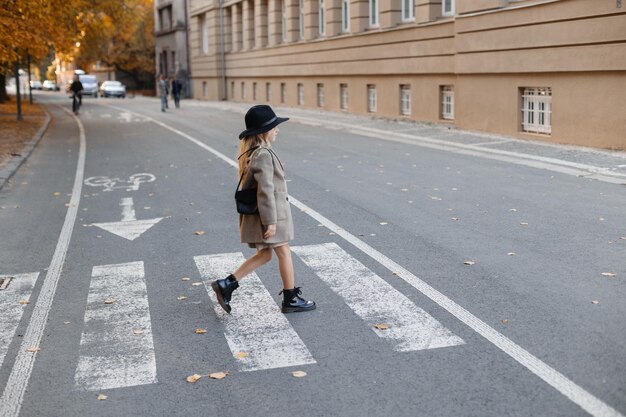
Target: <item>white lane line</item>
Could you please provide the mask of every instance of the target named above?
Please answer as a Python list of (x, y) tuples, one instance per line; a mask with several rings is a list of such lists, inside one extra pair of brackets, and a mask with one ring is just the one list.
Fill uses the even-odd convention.
[[(591, 415), (598, 417), (626, 417), (539, 359), (528, 352), (441, 293), (378, 251), (307, 206), (290, 195), (289, 200), (293, 205), (328, 228), (391, 271), (396, 273), (407, 282), (504, 352), (536, 375)], [(176, 133), (212, 153), (233, 167), (237, 167), (237, 163), (194, 138), (147, 116), (140, 115), (171, 131)]]
[(75, 375), (75, 389), (96, 390), (117, 388), (156, 383), (156, 364), (143, 262), (131, 262), (132, 263), (99, 266), (93, 267), (92, 276), (84, 319), (85, 324), (81, 338), (78, 363)]
[(215, 309), (216, 313), (225, 326), (224, 334), (232, 353), (238, 363), (240, 371), (251, 371), (303, 365), (316, 363), (310, 352), (290, 324), (256, 274), (252, 273), (243, 280), (239, 288), (234, 292), (231, 301), (232, 310), (231, 315), (226, 314), (217, 303), (214, 293), (210, 285), (211, 281), (225, 277), (238, 267), (245, 259), (241, 252), (193, 257)]
[(31, 347), (38, 347), (40, 344), (61, 273), (77, 215), (83, 183), (86, 148), (86, 141), (84, 128), (79, 119), (66, 109), (61, 107), (65, 111), (72, 116), (78, 125), (80, 144), (75, 178), (69, 205), (53, 257), (47, 272), (19, 351), (0, 400), (0, 417), (18, 417), (23, 399), (32, 371), (37, 354), (26, 351)]
[[(452, 333), (431, 316), (412, 302), (408, 298), (347, 253), (335, 243), (325, 243), (327, 244), (292, 247), (292, 251), (324, 281), (329, 285), (332, 290), (343, 298), (346, 303), (379, 337), (392, 340), (395, 351), (413, 351), (461, 345), (465, 343), (462, 339)], [(389, 325), (388, 329), (380, 330), (374, 326), (382, 323)]]
[(30, 296), (40, 272), (31, 273), (14, 275), (0, 275), (0, 279), (11, 279), (10, 283), (5, 290), (0, 291), (0, 368), (8, 351), (10, 344), (14, 336), (19, 324), (24, 311), (28, 304)]

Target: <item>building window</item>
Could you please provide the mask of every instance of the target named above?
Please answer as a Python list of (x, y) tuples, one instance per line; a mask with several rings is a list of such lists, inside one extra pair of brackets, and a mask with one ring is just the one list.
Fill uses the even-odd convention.
[(176, 74), (176, 63), (175, 56), (176, 58), (175, 52), (176, 51), (171, 51), (171, 72), (175, 74)]
[(411, 116), (411, 91), (409, 85), (400, 85), (400, 111), (401, 115), (407, 116)]
[(455, 0), (442, 0), (442, 15), (445, 16), (453, 16), (455, 12)]
[(207, 87), (207, 83), (208, 82), (204, 81), (202, 83), (202, 94), (203, 96), (207, 96), (207, 91), (208, 93)]
[(244, 100), (245, 100), (246, 96), (246, 87), (245, 82), (241, 82), (241, 99)]
[(270, 83), (266, 83), (266, 100), (267, 102), (271, 102), (272, 98), (271, 91), (271, 85)]
[(376, 86), (368, 83), (367, 88), (367, 104), (368, 112), (376, 112), (377, 110), (377, 99)]
[(521, 104), (522, 120), (522, 131), (551, 135), (551, 88), (521, 88), (522, 100)]
[(235, 100), (235, 82), (233, 81), (231, 81), (231, 99)]
[(281, 103), (286, 103), (286, 85), (285, 83), (281, 83), (280, 88), (280, 95)]
[(440, 86), (441, 94), (441, 118), (447, 120), (454, 120), (454, 90), (452, 86)]
[(342, 32), (349, 32), (350, 28), (350, 0), (342, 0)]
[(317, 103), (318, 107), (324, 107), (325, 99), (324, 88), (324, 84), (317, 84)]
[(297, 87), (298, 97), (298, 105), (304, 105), (304, 88), (303, 84), (299, 83), (298, 83)]
[(257, 99), (257, 83), (255, 82), (253, 82), (253, 97), (253, 101), (256, 101)]
[(299, 0), (299, 40), (303, 40), (305, 35), (304, 30), (304, 21), (305, 23), (304, 15), (305, 17), (304, 8), (304, 0)]
[(402, 20), (405, 21), (412, 21), (416, 18), (414, 13), (415, 9), (414, 0), (402, 0)]
[(282, 42), (285, 43), (287, 42), (287, 26), (286, 22), (287, 22), (286, 0), (282, 0), (281, 5), (281, 26)]
[(209, 45), (208, 24), (208, 20), (206, 19), (206, 15), (203, 15), (201, 20), (202, 24), (202, 30), (201, 34), (202, 38), (202, 50), (203, 54), (208, 54), (209, 50)]
[(343, 110), (347, 110), (348, 108), (348, 88), (347, 84), (340, 84), (340, 109)]
[(379, 12), (379, 7), (378, 0), (369, 0), (369, 26), (372, 27), (377, 27), (379, 24), (379, 18), (378, 20)]
[(173, 6), (169, 5), (159, 9), (159, 27), (161, 31), (166, 31), (172, 29), (172, 7)]
[(325, 9), (324, 0), (319, 0), (319, 12), (318, 14), (319, 22), (318, 28), (319, 26), (319, 35), (324, 37), (325, 33)]

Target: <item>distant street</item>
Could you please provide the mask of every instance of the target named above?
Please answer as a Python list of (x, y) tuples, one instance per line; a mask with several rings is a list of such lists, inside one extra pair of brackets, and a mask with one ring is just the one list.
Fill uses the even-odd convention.
[[(626, 154), (540, 144), (426, 125), (277, 107), (277, 115), (292, 118), (281, 126), (274, 149), (285, 165), (296, 235), (292, 245), (297, 284), (319, 307), (313, 312), (283, 315), (279, 309), (281, 285), (275, 259), (242, 282), (233, 299), (233, 314), (227, 317), (215, 302), (209, 283), (230, 273), (252, 250), (240, 243), (234, 199), (239, 131), (244, 129), (245, 104), (182, 100), (182, 108), (161, 113), (158, 98), (84, 99), (78, 118), (70, 113), (71, 103), (63, 93), (37, 93), (53, 118), (42, 141), (0, 194), (0, 296), (0, 417), (193, 416), (383, 416), (387, 417), (626, 416)], [(186, 382), (194, 373), (201, 377), (195, 382)]]

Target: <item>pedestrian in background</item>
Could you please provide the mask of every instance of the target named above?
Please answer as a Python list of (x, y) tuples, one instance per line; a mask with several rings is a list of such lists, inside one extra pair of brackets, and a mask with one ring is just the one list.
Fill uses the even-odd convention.
[(279, 130), (276, 126), (290, 119), (277, 117), (269, 105), (256, 105), (249, 109), (245, 116), (246, 129), (239, 136), (240, 142), (238, 162), (242, 189), (256, 189), (258, 214), (241, 214), (239, 218), (241, 241), (256, 249), (256, 253), (245, 261), (241, 266), (226, 278), (213, 281), (211, 285), (221, 306), (229, 314), (231, 310), (230, 302), (233, 291), (239, 287), (239, 281), (272, 259), (272, 251), (277, 255), (279, 271), (283, 286), (282, 313), (309, 311), (316, 308), (315, 302), (305, 300), (301, 296), (300, 287), (295, 287), (293, 266), (289, 242), (294, 236), (294, 230), (283, 167), (281, 162), (272, 149), (272, 145), (275, 141)]
[(180, 97), (182, 92), (182, 88), (183, 86), (181, 81), (177, 79), (177, 75), (174, 75), (171, 82), (171, 90), (175, 105), (176, 108), (180, 108)]
[(161, 108), (162, 112), (165, 112), (167, 107), (168, 84), (163, 74), (159, 74), (158, 79), (157, 87), (161, 102)]
[(70, 90), (72, 93), (72, 110), (77, 116), (79, 113), (79, 108), (82, 103), (82, 96), (83, 86), (80, 80), (78, 75), (74, 75), (74, 79), (70, 86)]

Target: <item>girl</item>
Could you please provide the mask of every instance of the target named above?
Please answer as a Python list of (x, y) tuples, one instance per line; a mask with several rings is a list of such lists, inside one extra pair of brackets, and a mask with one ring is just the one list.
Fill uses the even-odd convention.
[(294, 287), (294, 274), (289, 243), (293, 238), (293, 225), (282, 164), (270, 146), (276, 139), (278, 131), (277, 125), (290, 119), (278, 118), (269, 105), (256, 105), (249, 109), (245, 116), (246, 130), (240, 134), (239, 178), (243, 178), (241, 189), (257, 188), (257, 198), (258, 214), (246, 215), (240, 214), (240, 225), (241, 241), (256, 249), (256, 254), (249, 258), (235, 271), (227, 277), (210, 283), (220, 305), (229, 315), (231, 310), (230, 303), (232, 292), (239, 287), (238, 281), (272, 259), (272, 250), (278, 257), (279, 270), (283, 285), (282, 313), (308, 311), (316, 308), (315, 302), (304, 300), (299, 287)]

